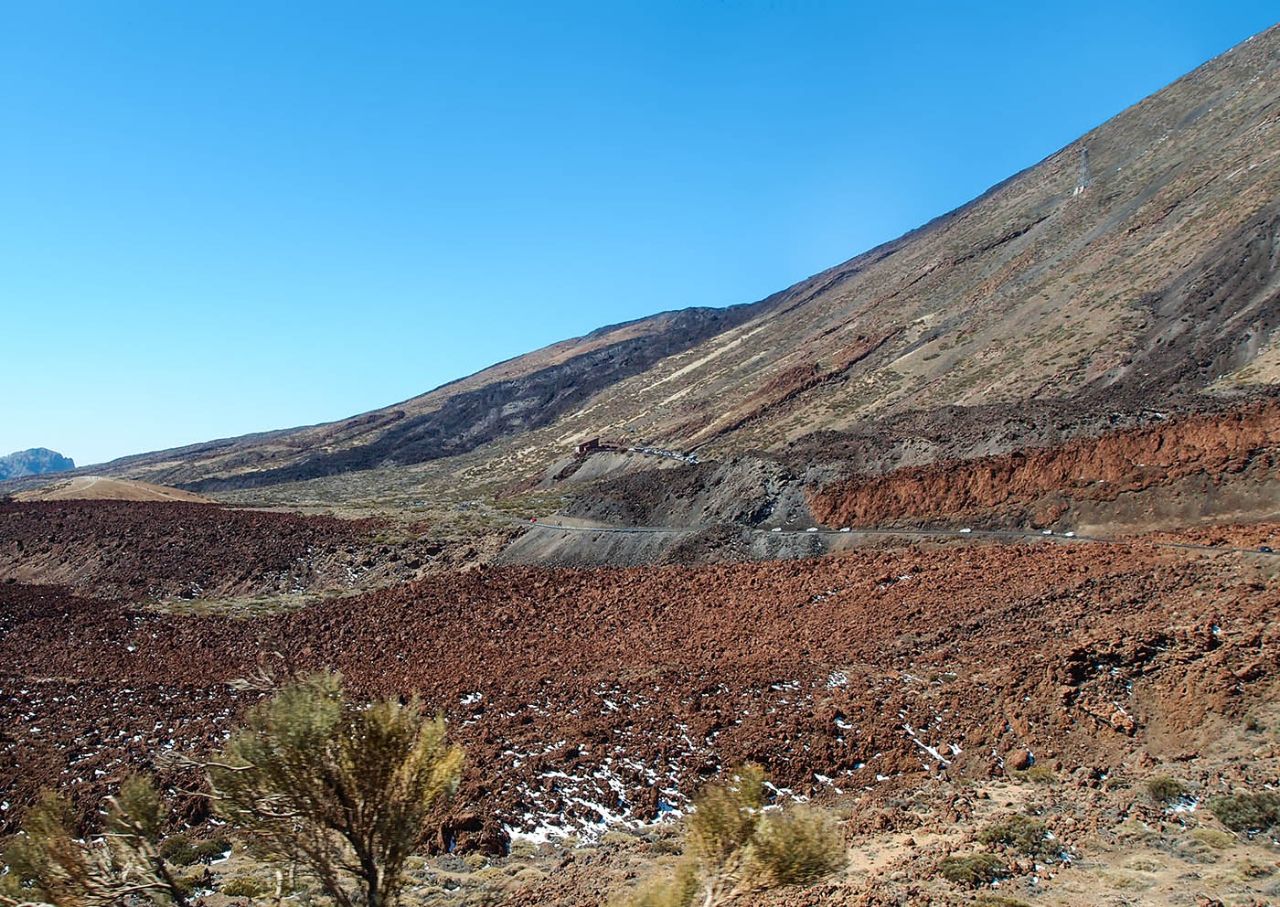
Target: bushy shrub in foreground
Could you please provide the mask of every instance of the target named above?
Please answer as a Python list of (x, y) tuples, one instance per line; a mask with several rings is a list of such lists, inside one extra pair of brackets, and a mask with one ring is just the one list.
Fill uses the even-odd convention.
[(684, 851), (685, 857), (672, 878), (652, 882), (620, 901), (623, 907), (689, 907), (697, 898), (704, 907), (730, 902), (749, 892), (814, 881), (840, 869), (847, 862), (843, 838), (832, 819), (820, 811), (799, 807), (765, 812), (765, 773), (757, 766), (749, 765), (731, 774), (726, 780), (708, 785), (695, 799), (693, 812), (689, 818)]
[[(339, 907), (383, 907), (398, 900), (408, 856), (423, 842), (431, 809), (455, 790), (461, 772), (462, 751), (447, 742), (443, 720), (425, 717), (418, 701), (354, 702), (345, 695), (338, 675), (318, 674), (284, 687), (250, 711), (244, 727), (229, 739), (222, 753), (205, 765), (215, 807), (253, 844), (255, 855), (286, 868), (302, 866)], [(40, 903), (63, 907), (118, 907), (151, 899), (187, 907), (192, 881), (176, 875), (173, 867), (211, 861), (230, 847), (223, 839), (195, 843), (181, 834), (162, 841), (165, 813), (158, 793), (146, 778), (130, 778), (107, 804), (104, 835), (84, 842), (71, 832), (69, 807), (63, 799), (51, 794), (29, 813), (23, 831), (4, 855), (9, 872), (0, 878), (0, 907)]]
[(447, 742), (443, 719), (424, 717), (419, 701), (383, 700), (368, 704), (347, 698), (337, 674), (318, 674), (284, 688), (249, 713), (244, 728), (232, 736), (222, 754), (207, 767), (216, 807), (231, 823), (246, 832), (264, 857), (284, 865), (301, 861), (340, 907), (379, 907), (396, 901), (402, 885), (406, 860), (423, 841), (432, 807), (455, 791), (462, 767), (462, 751)]

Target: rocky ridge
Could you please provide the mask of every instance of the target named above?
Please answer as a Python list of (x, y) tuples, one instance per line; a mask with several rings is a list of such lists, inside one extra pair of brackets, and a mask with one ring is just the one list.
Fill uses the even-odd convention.
[(73, 460), (55, 451), (44, 448), (33, 448), (23, 451), (19, 451), (0, 457), (0, 481), (10, 479), (68, 471), (76, 468)]

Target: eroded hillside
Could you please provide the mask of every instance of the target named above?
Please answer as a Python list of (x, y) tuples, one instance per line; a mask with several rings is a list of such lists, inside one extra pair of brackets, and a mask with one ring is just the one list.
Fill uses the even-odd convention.
[[(957, 409), (976, 415), (1064, 409), (1134, 420), (1145, 410), (1194, 411), (1218, 398), (1267, 386), (1273, 381), (1280, 285), (1280, 142), (1280, 30), (1273, 29), (1240, 45), (950, 214), (758, 303), (726, 310), (693, 309), (610, 328), (512, 360), (413, 400), (337, 423), (129, 458), (112, 465), (110, 472), (248, 499), (299, 500), (335, 492), (403, 500), (427, 488), (494, 489), (537, 476), (586, 438), (697, 451), (704, 460), (729, 460), (750, 451), (806, 450), (814, 455), (805, 468), (829, 465), (811, 439), (877, 434), (875, 447), (909, 444), (911, 423), (929, 431), (954, 419)], [(1043, 428), (999, 419), (986, 427), (1001, 453), (1037, 440)], [(884, 471), (883, 462), (862, 463), (868, 472)], [(944, 448), (938, 456), (972, 455)]]

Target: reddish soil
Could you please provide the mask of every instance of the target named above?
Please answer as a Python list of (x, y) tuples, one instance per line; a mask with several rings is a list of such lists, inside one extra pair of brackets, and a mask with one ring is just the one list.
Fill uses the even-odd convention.
[(1000, 456), (943, 461), (926, 466), (899, 469), (882, 476), (858, 476), (811, 492), (807, 501), (816, 519), (828, 525), (876, 526), (916, 521), (943, 520), (976, 515), (1043, 525), (1052, 523), (1076, 501), (1114, 501), (1119, 495), (1167, 486), (1189, 476), (1229, 477), (1250, 471), (1264, 476), (1276, 466), (1280, 435), (1280, 405), (1269, 400), (1234, 411), (1181, 416), (1152, 426), (1074, 440), (1059, 446), (1024, 450)]
[(148, 765), (167, 747), (200, 751), (215, 741), (246, 702), (224, 684), (251, 671), (261, 653), (280, 652), (299, 668), (337, 667), (361, 693), (418, 693), (446, 713), (470, 757), (464, 797), (508, 824), (525, 829), (548, 821), (593, 828), (604, 813), (639, 818), (682, 803), (699, 781), (727, 764), (754, 759), (795, 792), (915, 785), (930, 775), (981, 776), (1001, 771), (1000, 754), (1025, 746), (1049, 763), (1107, 766), (1140, 747), (1157, 754), (1195, 752), (1217, 714), (1238, 715), (1264, 694), (1280, 659), (1280, 633), (1266, 620), (1280, 602), (1280, 589), (1238, 554), (1206, 559), (1138, 544), (941, 547), (859, 552), (808, 562), (617, 570), (489, 569), (442, 575), (269, 618), (172, 617), (125, 602), (89, 601), (59, 589), (0, 584), (0, 797), (11, 802), (2, 819), (6, 831), (43, 785), (65, 786), (86, 807), (130, 765)]
[[(442, 545), (415, 532), (395, 533), (385, 520), (351, 520), (273, 512), (236, 510), (200, 504), (168, 502), (63, 501), (0, 504), (0, 581), (62, 583), (92, 597), (137, 599), (175, 596), (187, 598), (345, 589), (380, 582), (411, 579), (442, 552)], [(381, 540), (397, 534), (397, 542)]]

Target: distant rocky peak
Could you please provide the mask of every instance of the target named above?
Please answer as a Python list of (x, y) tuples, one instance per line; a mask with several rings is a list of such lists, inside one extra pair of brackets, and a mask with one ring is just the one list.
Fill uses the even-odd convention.
[(0, 457), (0, 480), (67, 471), (76, 468), (72, 459), (48, 448), (32, 448)]

